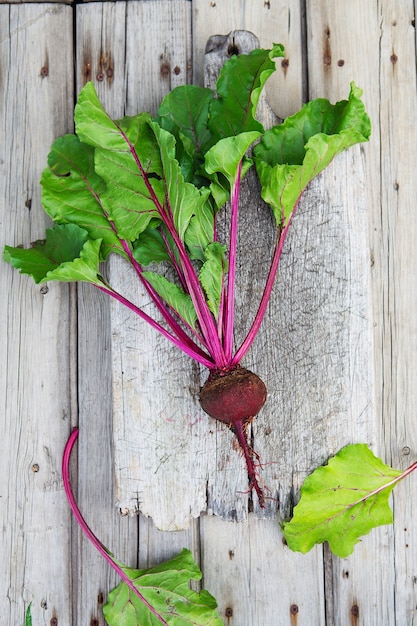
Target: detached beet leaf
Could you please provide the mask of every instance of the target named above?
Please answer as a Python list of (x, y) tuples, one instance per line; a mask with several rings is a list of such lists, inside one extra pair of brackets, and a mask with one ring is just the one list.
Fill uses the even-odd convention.
[(124, 573), (131, 581), (140, 594), (156, 612), (152, 612), (132, 591), (124, 581), (109, 594), (107, 603), (103, 609), (104, 615), (109, 626), (141, 626), (145, 625), (158, 626), (162, 623), (171, 626), (223, 626), (223, 622), (216, 609), (217, 605), (216, 601), (207, 591), (203, 590), (199, 593), (191, 590), (189, 585), (191, 580), (201, 580), (201, 573), (188, 549), (184, 549), (181, 553), (172, 559), (150, 569), (144, 570), (136, 570), (123, 567)]
[(301, 488), (301, 499), (294, 509), (294, 517), (284, 525), (284, 535), (288, 545), (293, 551), (307, 552), (316, 544), (327, 541), (332, 552), (338, 556), (345, 557), (352, 553), (355, 545), (361, 536), (368, 533), (377, 526), (392, 523), (393, 519), (392, 511), (387, 501), (396, 484), (417, 468), (417, 462), (403, 472), (394, 469), (385, 464), (364, 444), (354, 444), (343, 447), (325, 466), (317, 468), (311, 475), (306, 478)]
[(62, 465), (62, 473), (65, 492), (72, 511), (81, 529), (87, 538), (122, 579), (121, 583), (109, 594), (107, 604), (102, 608), (108, 625), (116, 626), (224, 626), (216, 610), (217, 602), (205, 589), (198, 593), (190, 589), (189, 584), (191, 580), (201, 580), (201, 573), (189, 550), (185, 549), (175, 557), (155, 567), (144, 570), (131, 569), (119, 563), (108, 549), (94, 534), (84, 518), (75, 499), (70, 478), (70, 463), (72, 451), (78, 436), (78, 428), (71, 433), (64, 450)]

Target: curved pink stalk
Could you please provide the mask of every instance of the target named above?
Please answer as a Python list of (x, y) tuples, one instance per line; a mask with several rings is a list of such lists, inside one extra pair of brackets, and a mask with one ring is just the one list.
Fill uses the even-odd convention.
[[(182, 328), (171, 314), (158, 294), (148, 281), (144, 277), (141, 265), (136, 261), (128, 244), (125, 240), (122, 240), (122, 244), (128, 258), (142, 284), (165, 321), (171, 329), (173, 333), (175, 333), (180, 341), (187, 345), (193, 350), (200, 353), (202, 355), (204, 354), (199, 347)], [(200, 340), (203, 345), (205, 345), (203, 339), (197, 334), (195, 330), (189, 327), (189, 330)], [(176, 271), (180, 271), (178, 267)], [(181, 281), (181, 277), (179, 273), (179, 277)], [(182, 321), (186, 324), (185, 320)]]
[(78, 428), (75, 428), (71, 434), (65, 446), (62, 462), (62, 474), (65, 492), (72, 511), (81, 529), (89, 540), (103, 557), (117, 573), (139, 599), (158, 620), (165, 626), (169, 626), (165, 620), (137, 589), (133, 582), (124, 572), (121, 566), (117, 564), (109, 550), (96, 536), (90, 528), (84, 518), (78, 506), (73, 493), (69, 473), (69, 467), (72, 450), (79, 433)]
[(106, 286), (103, 282), (103, 285), (95, 284), (96, 287), (105, 293), (111, 296), (136, 314), (164, 336), (185, 353), (193, 359), (199, 362), (206, 367), (210, 369), (215, 365), (212, 359), (196, 346), (196, 350), (173, 335), (141, 309), (109, 286)]

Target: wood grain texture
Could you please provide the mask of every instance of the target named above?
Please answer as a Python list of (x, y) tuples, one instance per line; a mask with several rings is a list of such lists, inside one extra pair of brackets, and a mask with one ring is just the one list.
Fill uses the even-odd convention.
[[(309, 88), (308, 97), (346, 98), (351, 79), (365, 90), (364, 99), (374, 127), (371, 143), (343, 154), (306, 192), (287, 242), (276, 287), (262, 332), (245, 362), (264, 377), (271, 391), (268, 403), (253, 426), (254, 442), (265, 464), (262, 476), (272, 498), (266, 511), (249, 512), (244, 463), (231, 444), (231, 432), (201, 414), (196, 397), (205, 374), (154, 334), (87, 286), (72, 289), (54, 284), (38, 287), (3, 264), (0, 274), (0, 334), (4, 357), (0, 375), (0, 452), (6, 471), (0, 484), (1, 552), (1, 623), (22, 625), (25, 607), (32, 601), (33, 623), (105, 626), (101, 607), (117, 578), (72, 525), (60, 478), (61, 451), (79, 410), (80, 440), (74, 458), (74, 480), (81, 508), (92, 528), (117, 556), (132, 566), (149, 567), (189, 547), (204, 571), (202, 585), (215, 595), (226, 626), (337, 625), (412, 626), (416, 619), (416, 581), (415, 499), (416, 477), (410, 477), (393, 492), (395, 526), (381, 528), (364, 537), (349, 559), (336, 559), (322, 546), (303, 556), (290, 552), (283, 544), (275, 514), (289, 512), (297, 489), (307, 472), (348, 441), (367, 441), (388, 462), (402, 468), (417, 457), (414, 382), (416, 368), (415, 207), (416, 120), (416, 48), (413, 1), (382, 0), (378, 3), (306, 1), (306, 42), (299, 2), (220, 0), (113, 2), (26, 4), (0, 2), (0, 244), (27, 244), (44, 234), (46, 219), (40, 205), (39, 179), (52, 139), (73, 129), (73, 31), (76, 35), (75, 91), (92, 78), (106, 108), (115, 117), (148, 109), (154, 113), (163, 95), (182, 82), (203, 82), (204, 50), (209, 36), (246, 28), (255, 33), (265, 48), (275, 41), (286, 44), (288, 63), (281, 64), (267, 98), (281, 118), (298, 109)], [(263, 254), (274, 242), (269, 212), (256, 196), (256, 180), (249, 175), (242, 188), (242, 206), (251, 212), (241, 224), (253, 267), (240, 263), (242, 289), (238, 332), (242, 337), (261, 291), (253, 272), (265, 272)], [(189, 529), (163, 533), (147, 515), (120, 516), (118, 504), (133, 512), (153, 491), (147, 511), (160, 527)], [(130, 278), (116, 259), (109, 276), (129, 290)], [(149, 480), (137, 479), (139, 447)], [(255, 220), (261, 236), (245, 238)], [(78, 364), (75, 328), (78, 315)]]
[(203, 85), (204, 76), (203, 69), (207, 40), (214, 35), (225, 35), (236, 30), (244, 30), (252, 32), (259, 39), (261, 48), (270, 48), (273, 43), (283, 43), (286, 50), (285, 59), (279, 59), (277, 63), (278, 71), (268, 82), (266, 89), (266, 99), (280, 118), (284, 118), (300, 109), (303, 98), (303, 45), (301, 3), (297, 0), (290, 0), (284, 3), (275, 1), (255, 0), (248, 2), (238, 2), (226, 0), (193, 0), (193, 83)]
[[(417, 322), (415, 313), (417, 301), (416, 273), (417, 269), (416, 232), (416, 199), (415, 166), (417, 159), (417, 116), (415, 63), (410, 60), (416, 56), (415, 27), (415, 6), (409, 1), (400, 7), (394, 1), (381, 2), (380, 11), (381, 36), (380, 43), (380, 81), (381, 95), (380, 106), (381, 190), (382, 244), (378, 261), (381, 267), (383, 302), (383, 315), (380, 319), (382, 338), (380, 358), (383, 371), (382, 406), (382, 430), (385, 446), (385, 458), (396, 467), (406, 468), (417, 457), (417, 425), (416, 421), (417, 399), (415, 383), (417, 368)], [(413, 624), (417, 618), (417, 535), (410, 531), (416, 519), (415, 504), (416, 476), (413, 476), (394, 493), (394, 539), (396, 574), (394, 591), (397, 623)]]
[[(78, 296), (79, 425), (80, 429), (78, 448), (78, 499), (80, 507), (93, 530), (100, 539), (122, 562), (132, 566), (137, 566), (138, 519), (120, 515), (119, 509), (116, 504), (114, 468), (112, 389), (112, 331), (109, 299), (89, 285), (78, 285)], [(76, 15), (76, 89), (78, 93), (87, 80), (93, 80), (100, 97), (112, 116), (122, 118), (126, 109), (126, 55), (125, 42), (127, 2), (111, 3), (92, 3), (77, 6)], [(76, 592), (73, 597), (76, 624), (93, 624), (100, 626), (105, 624), (101, 609), (108, 593), (119, 582), (116, 575), (83, 535), (77, 532), (75, 536), (76, 554)]]
[[(363, 198), (368, 216), (370, 237), (375, 240), (375, 218), (380, 206), (380, 189), (381, 181), (377, 173), (379, 169), (379, 142), (378, 121), (381, 96), (378, 77), (379, 71), (379, 18), (375, 5), (358, 3), (348, 7), (334, 4), (311, 2), (307, 4), (307, 46), (310, 98), (322, 95), (334, 101), (344, 97), (352, 80), (365, 90), (364, 100), (373, 125), (371, 142), (363, 147), (367, 183)], [(348, 559), (337, 559), (326, 552), (326, 591), (328, 618), (344, 623), (357, 611), (364, 623), (395, 623), (393, 590), (394, 580), (393, 552), (389, 548), (392, 529), (386, 528), (372, 532)], [(375, 401), (377, 428), (373, 440), (369, 442), (377, 453), (382, 454), (380, 412), (381, 406), (379, 373), (380, 369), (379, 318), (380, 309), (374, 298), (373, 306), (375, 358), (375, 378), (379, 379), (375, 384)], [(371, 292), (374, 286), (381, 294), (381, 285), (376, 278), (375, 252), (381, 248), (378, 241), (369, 254), (373, 260)], [(382, 600), (369, 603), (371, 579), (374, 592)], [(376, 570), (373, 556), (381, 551), (384, 557)], [(351, 37), (351, 29), (346, 28), (347, 20), (354, 30), (356, 37)]]
[(318, 548), (306, 555), (292, 553), (284, 544), (276, 521), (256, 519), (251, 513), (247, 521), (239, 523), (226, 523), (215, 516), (203, 516), (200, 521), (201, 527), (201, 566), (204, 574), (203, 583), (218, 600), (219, 611), (226, 624), (235, 624), (241, 626), (286, 626), (295, 624), (299, 626), (324, 626), (324, 599), (322, 582), (323, 570), (322, 548)]
[[(415, 186), (413, 169), (416, 158), (416, 124), (417, 116), (415, 98), (415, 44), (414, 11), (412, 3), (404, 3), (401, 8), (396, 3), (383, 2), (378, 5), (356, 2), (347, 4), (307, 2), (308, 46), (310, 98), (318, 95), (319, 89), (329, 98), (340, 98), (351, 79), (364, 89), (364, 99), (373, 124), (373, 132), (370, 143), (364, 149), (367, 177), (366, 193), (370, 228), (375, 358), (376, 402), (378, 424), (376, 450), (388, 462), (397, 467), (404, 467), (415, 458), (415, 396), (412, 380), (416, 370), (415, 355), (415, 321), (414, 310), (416, 293), (413, 268), (416, 262), (414, 241), (415, 235)], [(395, 525), (374, 532), (365, 540), (369, 547), (364, 554), (360, 548), (346, 563), (333, 558), (333, 578), (330, 584), (335, 602), (334, 612), (338, 619), (347, 619), (351, 602), (355, 599), (365, 623), (412, 624), (415, 618), (416, 596), (414, 580), (415, 544), (410, 537), (412, 498), (403, 495), (414, 488), (415, 476), (402, 486), (394, 494)], [(369, 604), (369, 580), (371, 576), (375, 594), (386, 600)], [(378, 556), (379, 567), (366, 557), (370, 553)], [(351, 576), (343, 577), (344, 570), (350, 572)]]
[[(0, 0), (0, 5), (3, 4), (9, 5), (18, 4), (35, 3), (40, 4), (44, 4), (46, 3), (41, 0)], [(49, 3), (52, 3), (71, 4), (73, 0), (49, 0), (48, 4)]]
[[(110, 115), (117, 116), (148, 110), (154, 113), (163, 96), (178, 83), (186, 79), (189, 63), (189, 3), (185, 2), (147, 3), (119, 3), (108, 9), (104, 4), (102, 23), (108, 25), (102, 32), (96, 19), (97, 9), (92, 5), (84, 6), (80, 26), (84, 35), (80, 54), (84, 57), (77, 75), (94, 79), (99, 88), (99, 94)], [(166, 507), (176, 515), (175, 498), (164, 496), (178, 490), (177, 498), (181, 501), (182, 493), (179, 482), (159, 489), (157, 467), (165, 465), (167, 450), (159, 446), (157, 429), (163, 429), (168, 441), (178, 435), (177, 427), (161, 394), (161, 380), (164, 388), (170, 376), (178, 385), (180, 366), (179, 356), (174, 352), (171, 359), (167, 359), (165, 340), (162, 347), (154, 350), (156, 339), (153, 332), (135, 319), (130, 319), (118, 304), (111, 308), (112, 313), (114, 414), (115, 424), (116, 492), (120, 508), (126, 511), (137, 510), (138, 491), (151, 489), (157, 501), (156, 508), (163, 517)], [(135, 279), (126, 273), (126, 268), (115, 259), (110, 268), (111, 281), (122, 290), (137, 289)], [(156, 483), (142, 486), (144, 482), (137, 473), (141, 450), (150, 457), (142, 461), (147, 467), (157, 459), (150, 472)], [(106, 74), (97, 59), (107, 58), (112, 70), (111, 81)], [(151, 29), (142, 29), (143, 24), (150, 24), (158, 22), (158, 35)], [(188, 434), (189, 425), (181, 412), (181, 424)], [(138, 412), (146, 423), (137, 425)], [(168, 390), (168, 401), (173, 403), (174, 395)], [(152, 363), (152, 357), (159, 352), (160, 358)], [(201, 494), (205, 494), (205, 483), (202, 479)], [(195, 515), (199, 514), (201, 506), (197, 505)], [(165, 369), (170, 362), (171, 374)], [(121, 97), (116, 104), (115, 93)], [(184, 489), (189, 488), (184, 477)], [(152, 381), (153, 371), (158, 379)], [(141, 401), (144, 408), (140, 414)]]
[[(2, 350), (0, 421), (1, 434), (0, 454), (3, 470), (0, 485), (0, 514), (2, 530), (0, 544), (1, 621), (5, 624), (22, 624), (26, 607), (31, 602), (34, 623), (48, 623), (55, 617), (64, 623), (71, 621), (71, 545), (69, 537), (70, 517), (61, 479), (61, 454), (73, 420), (72, 361), (73, 329), (72, 308), (68, 287), (56, 284), (35, 285), (29, 278), (20, 276), (9, 266), (2, 264), (0, 275), (0, 331)], [(0, 6), (0, 245), (26, 245), (43, 236), (47, 219), (40, 205), (39, 180), (52, 139), (67, 130), (72, 108), (72, 10), (62, 5), (33, 5)], [(61, 32), (59, 41), (53, 34)]]

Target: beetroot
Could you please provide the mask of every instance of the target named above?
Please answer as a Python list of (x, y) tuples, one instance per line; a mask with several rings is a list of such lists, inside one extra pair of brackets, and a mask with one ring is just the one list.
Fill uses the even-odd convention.
[(223, 370), (219, 369), (211, 370), (208, 378), (200, 392), (200, 402), (204, 411), (214, 418), (229, 425), (236, 436), (244, 455), (247, 467), (250, 488), (256, 491), (260, 506), (263, 507), (265, 497), (263, 491), (258, 482), (256, 467), (254, 461), (254, 457), (259, 458), (250, 446), (248, 440), (248, 428), (250, 423), (259, 412), (266, 401), (267, 391), (265, 384), (257, 375), (238, 365), (230, 369)]
[(240, 366), (236, 366), (225, 371), (219, 369), (211, 370), (209, 376), (200, 393), (200, 402), (203, 409), (206, 413), (220, 421), (230, 424), (236, 421), (244, 421), (249, 420), (257, 415), (265, 402), (267, 393), (266, 387), (262, 380), (254, 373)]

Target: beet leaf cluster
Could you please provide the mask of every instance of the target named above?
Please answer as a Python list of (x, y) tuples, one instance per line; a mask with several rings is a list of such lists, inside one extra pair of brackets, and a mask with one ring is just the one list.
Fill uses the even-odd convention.
[[(360, 97), (362, 92), (352, 83), (349, 99), (333, 105), (323, 98), (312, 101), (283, 123), (266, 131), (255, 115), (263, 85), (275, 69), (274, 58), (284, 56), (284, 48), (278, 43), (268, 50), (257, 49), (248, 55), (233, 56), (222, 68), (214, 94), (212, 89), (189, 85), (179, 86), (165, 97), (155, 118), (147, 112), (113, 121), (101, 104), (92, 83), (87, 83), (80, 93), (75, 110), (75, 133), (55, 140), (42, 176), (42, 204), (56, 226), (47, 230), (45, 240), (35, 242), (30, 249), (5, 246), (4, 259), (39, 283), (52, 280), (88, 282), (126, 306), (194, 360), (208, 368), (210, 389), (202, 391), (202, 408), (214, 417), (230, 425), (244, 452), (250, 484), (263, 507), (264, 495), (258, 481), (253, 452), (248, 444), (247, 427), (266, 401), (266, 387), (255, 374), (239, 367), (261, 327), (275, 279), (278, 264), (293, 213), (306, 186), (338, 153), (356, 143), (366, 141), (370, 134), (370, 122)], [(254, 163), (260, 180), (262, 198), (271, 206), (276, 224), (275, 247), (259, 307), (242, 342), (236, 345), (235, 328), (235, 298), (240, 187), (242, 178)], [(138, 306), (131, 295), (122, 293), (104, 277), (101, 266), (112, 254), (121, 255), (132, 268), (154, 304), (153, 314)], [(218, 214), (227, 202), (231, 203), (228, 241), (221, 241), (218, 235)], [(235, 407), (240, 397), (247, 399), (248, 410), (243, 412)]]

